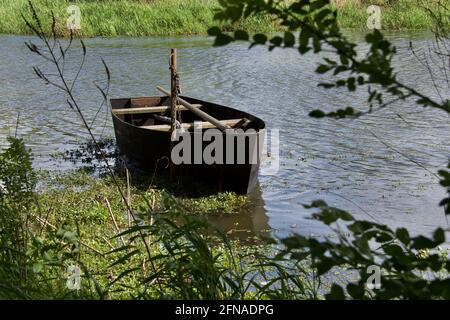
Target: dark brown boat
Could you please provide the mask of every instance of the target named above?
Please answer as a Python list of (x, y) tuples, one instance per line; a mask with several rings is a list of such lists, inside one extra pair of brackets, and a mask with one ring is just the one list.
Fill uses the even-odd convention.
[[(183, 105), (176, 105), (178, 116), (177, 126), (184, 129), (184, 135), (189, 135), (192, 142), (190, 151), (185, 149), (181, 155), (190, 160), (180, 164), (172, 164), (171, 174), (180, 179), (191, 179), (209, 185), (219, 191), (233, 191), (240, 194), (246, 194), (256, 185), (265, 131), (265, 123), (260, 119), (248, 113), (232, 108), (188, 97), (180, 96), (181, 99), (218, 120), (229, 129), (220, 130), (210, 122), (206, 121)], [(147, 97), (116, 99), (111, 99), (112, 115), (118, 149), (135, 166), (151, 174), (167, 172), (171, 157), (171, 150), (184, 141), (184, 137), (178, 141), (171, 142), (171, 126), (168, 120), (171, 113), (171, 98), (167, 97)], [(212, 150), (211, 143), (217, 141), (218, 134), (222, 136), (222, 145), (210, 153), (216, 160), (222, 157), (223, 161), (218, 160), (213, 163), (204, 159), (203, 154)], [(214, 138), (211, 138), (211, 128), (216, 128)], [(199, 157), (200, 148), (194, 141), (200, 141), (201, 151), (201, 157)], [(210, 136), (209, 141), (205, 141), (205, 132)], [(198, 129), (199, 123), (203, 128)]]

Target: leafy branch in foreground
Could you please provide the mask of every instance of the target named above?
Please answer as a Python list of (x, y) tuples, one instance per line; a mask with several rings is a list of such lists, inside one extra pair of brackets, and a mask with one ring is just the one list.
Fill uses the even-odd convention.
[[(339, 28), (337, 18), (338, 12), (331, 7), (329, 0), (299, 0), (288, 4), (284, 1), (268, 0), (223, 0), (221, 10), (216, 14), (215, 18), (221, 21), (228, 20), (235, 22), (256, 14), (265, 14), (271, 16), (287, 29), (283, 36), (276, 35), (270, 38), (264, 34), (255, 34), (251, 40), (247, 32), (239, 30), (231, 34), (224, 33), (217, 27), (209, 28), (209, 34), (215, 37), (215, 45), (219, 46), (228, 44), (233, 41), (247, 41), (251, 43), (250, 47), (257, 45), (267, 45), (270, 51), (276, 48), (296, 48), (302, 55), (312, 51), (316, 53), (324, 52), (334, 54), (336, 58), (324, 58), (323, 63), (317, 67), (316, 72), (320, 74), (330, 73), (334, 76), (346, 75), (333, 82), (322, 83), (319, 85), (327, 89), (334, 88), (346, 88), (350, 91), (356, 91), (358, 87), (366, 86), (369, 93), (369, 109), (365, 112), (349, 107), (329, 113), (319, 110), (314, 110), (310, 115), (314, 117), (334, 117), (338, 118), (359, 116), (382, 109), (399, 100), (414, 98), (416, 103), (424, 107), (432, 107), (450, 113), (450, 100), (437, 101), (412, 87), (399, 81), (392, 65), (392, 61), (397, 49), (386, 39), (380, 31), (376, 30), (366, 35), (366, 43), (369, 47), (367, 54), (360, 56), (357, 50), (357, 45), (349, 41)], [(434, 8), (450, 11), (439, 3)], [(384, 92), (393, 98), (385, 103)]]
[[(441, 298), (450, 299), (450, 261), (447, 255), (439, 246), (445, 243), (445, 232), (441, 227), (434, 231), (433, 238), (418, 236), (412, 237), (406, 228), (392, 229), (384, 225), (367, 221), (358, 221), (345, 211), (329, 206), (324, 201), (316, 201), (305, 208), (320, 210), (312, 217), (331, 227), (339, 239), (321, 241), (298, 235), (281, 240), (287, 248), (279, 255), (302, 260), (309, 255), (312, 266), (316, 267), (319, 277), (325, 274), (333, 268), (341, 268), (347, 272), (356, 271), (359, 276), (358, 282), (351, 282), (346, 285), (344, 290), (337, 284), (333, 284), (326, 298), (333, 299), (344, 299), (347, 295), (354, 299), (437, 299)], [(372, 290), (366, 284), (372, 284), (371, 279), (374, 267), (380, 271), (380, 279), (379, 288)], [(342, 230), (339, 224), (345, 221), (345, 230), (351, 231), (351, 237)]]
[[(445, 254), (438, 254), (438, 246), (445, 242), (445, 231), (439, 228), (435, 231), (432, 239), (423, 236), (411, 237), (406, 229), (392, 230), (387, 226), (367, 221), (357, 221), (348, 212), (328, 206), (324, 201), (317, 201), (306, 208), (319, 210), (313, 217), (334, 228), (339, 241), (321, 240), (295, 235), (281, 241), (288, 248), (277, 256), (300, 261), (309, 256), (312, 265), (321, 277), (334, 268), (357, 271), (359, 282), (344, 285), (345, 290), (337, 283), (333, 284), (325, 298), (340, 299), (348, 297), (359, 299), (368, 298), (387, 299), (398, 298), (409, 299), (450, 298), (450, 262)], [(230, 34), (223, 33), (216, 26), (210, 29), (209, 34), (215, 37), (215, 46), (225, 45), (235, 41), (250, 41), (250, 48), (256, 45), (267, 45), (270, 51), (276, 48), (295, 48), (303, 55), (309, 52), (332, 54), (334, 58), (324, 58), (323, 63), (317, 67), (316, 74), (346, 75), (332, 82), (318, 84), (324, 88), (345, 88), (351, 92), (362, 86), (367, 86), (369, 94), (367, 111), (363, 112), (349, 107), (327, 113), (322, 110), (314, 110), (309, 115), (316, 118), (329, 117), (340, 118), (361, 116), (387, 107), (398, 101), (413, 98), (418, 105), (438, 109), (450, 114), (450, 100), (444, 95), (440, 95), (440, 102), (399, 81), (392, 62), (397, 50), (377, 29), (367, 35), (365, 39), (369, 49), (365, 55), (358, 53), (356, 44), (349, 41), (340, 30), (337, 20), (338, 11), (332, 9), (328, 0), (301, 0), (290, 2), (271, 0), (222, 0), (222, 7), (216, 14), (216, 19), (235, 21), (257, 14), (267, 14), (287, 28), (283, 36), (276, 35), (270, 38), (264, 34), (255, 34), (251, 40), (247, 32), (240, 30)], [(436, 43), (444, 48), (436, 53), (441, 57), (447, 57), (450, 52), (448, 45), (448, 24), (449, 8), (439, 0), (425, 6), (435, 23)], [(367, 271), (370, 266), (378, 267), (383, 273), (380, 290), (369, 290), (365, 287), (370, 276)], [(445, 187), (450, 196), (450, 172), (441, 169), (441, 185)], [(338, 224), (338, 220), (345, 221), (345, 229), (351, 231), (351, 238), (345, 235)], [(450, 197), (441, 202), (446, 214), (450, 214)], [(393, 98), (385, 103), (384, 98), (386, 94)], [(448, 82), (448, 73), (443, 80)], [(443, 58), (444, 66), (448, 58)]]

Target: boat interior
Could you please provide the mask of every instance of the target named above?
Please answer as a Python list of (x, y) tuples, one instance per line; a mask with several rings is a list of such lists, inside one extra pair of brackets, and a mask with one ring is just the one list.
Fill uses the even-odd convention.
[[(139, 97), (141, 98), (121, 99), (115, 99), (111, 100), (113, 114), (122, 120), (135, 126), (146, 129), (158, 131), (169, 132), (171, 127), (170, 108), (170, 97)], [(239, 110), (187, 97), (180, 97), (196, 108), (200, 109), (218, 120), (223, 124), (234, 129), (252, 129), (259, 130), (264, 128), (264, 122), (249, 114)], [(178, 118), (177, 128), (182, 128), (189, 131), (193, 130), (195, 126), (201, 125), (202, 129), (217, 128), (214, 124), (203, 120), (196, 114), (181, 104), (177, 106), (177, 120)]]

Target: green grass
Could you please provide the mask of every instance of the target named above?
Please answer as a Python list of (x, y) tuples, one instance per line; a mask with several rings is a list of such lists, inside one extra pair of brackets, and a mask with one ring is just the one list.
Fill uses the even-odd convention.
[[(318, 293), (314, 284), (308, 292), (306, 275), (309, 270), (297, 264), (293, 274), (286, 275), (284, 271), (278, 272), (277, 264), (269, 263), (275, 254), (275, 248), (261, 241), (248, 245), (232, 240), (221, 231), (207, 222), (203, 215), (213, 213), (238, 213), (247, 199), (230, 193), (217, 194), (205, 197), (175, 196), (163, 188), (143, 183), (128, 185), (125, 178), (118, 176), (115, 180), (110, 176), (94, 179), (83, 169), (60, 175), (43, 172), (36, 173), (32, 168), (31, 157), (22, 140), (9, 137), (10, 147), (0, 153), (0, 299), (204, 299), (269, 298), (274, 294), (280, 298), (316, 297)], [(274, 291), (264, 283), (275, 276), (276, 286), (290, 289)], [(72, 285), (77, 277), (81, 282), (77, 290)], [(119, 188), (126, 193), (125, 198), (118, 192)], [(40, 186), (39, 192), (34, 189), (38, 182)], [(78, 277), (72, 272), (78, 267)], [(299, 276), (306, 279), (299, 284)]]
[[(40, 174), (41, 183), (52, 187), (39, 193), (36, 201), (40, 204), (31, 215), (41, 224), (44, 219), (47, 225), (39, 237), (48, 246), (55, 245), (60, 240), (52, 238), (52, 233), (56, 231), (53, 226), (61, 233), (61, 229), (76, 231), (78, 240), (83, 243), (79, 249), (77, 260), (93, 275), (99, 286), (107, 293), (106, 297), (112, 299), (128, 299), (144, 288), (142, 274), (151, 275), (150, 264), (139, 266), (140, 270), (114, 282), (122, 272), (136, 267), (137, 261), (145, 261), (145, 250), (138, 245), (134, 248), (140, 248), (143, 252), (111, 267), (116, 260), (121, 259), (122, 252), (104, 254), (121, 247), (120, 239), (125, 239), (131, 243), (130, 236), (115, 237), (118, 233), (115, 222), (121, 232), (127, 229), (128, 221), (124, 204), (110, 178), (94, 179), (83, 171), (74, 171), (63, 175)], [(246, 198), (227, 193), (193, 199), (175, 197), (163, 189), (130, 187), (130, 202), (137, 215), (142, 214), (141, 218), (146, 221), (149, 202), (152, 210), (170, 215), (177, 209), (192, 217), (224, 211), (238, 212)], [(48, 256), (44, 256), (33, 265), (40, 264), (39, 277), (48, 277), (55, 269), (52, 265), (55, 254), (62, 254), (49, 250)], [(223, 245), (212, 246), (211, 254), (218, 258), (216, 264), (217, 268), (228, 267), (227, 250)], [(66, 278), (62, 275), (60, 279), (51, 282), (50, 287), (44, 294), (45, 298), (59, 297), (59, 290), (65, 291)], [(254, 245), (245, 247), (236, 242), (232, 242), (233, 251), (239, 252), (243, 264), (247, 254), (257, 252), (265, 246)], [(167, 298), (180, 297), (175, 291), (172, 283), (164, 283), (164, 290)], [(165, 254), (162, 243), (158, 242), (151, 246), (152, 254), (157, 257)], [(74, 298), (84, 297), (99, 298), (98, 295), (91, 296), (86, 290), (76, 293), (69, 292), (67, 297)], [(150, 290), (146, 297), (161, 298), (160, 294)], [(81, 284), (90, 288), (87, 274)], [(157, 261), (161, 264), (170, 263), (164, 257)], [(173, 234), (169, 233), (171, 242), (179, 241)], [(126, 191), (126, 182), (120, 178), (119, 182)], [(76, 263), (70, 257), (64, 264)], [(161, 230), (167, 232), (172, 228), (168, 225)], [(45, 219), (38, 218), (42, 212), (46, 212)], [(69, 256), (70, 249), (64, 253)], [(111, 219), (114, 214), (115, 223)], [(205, 240), (209, 237), (214, 237), (205, 235)]]
[[(66, 24), (67, 16), (66, 9), (71, 3), (80, 6), (82, 16), (81, 29), (77, 31), (78, 35), (84, 37), (102, 36), (106, 37), (123, 36), (163, 36), (205, 34), (211, 26), (217, 25), (226, 31), (232, 31), (238, 29), (244, 29), (250, 32), (273, 32), (282, 29), (268, 17), (253, 17), (235, 24), (214, 22), (214, 13), (219, 7), (218, 0), (104, 0), (79, 1), (57, 0), (34, 0), (33, 2), (45, 26), (49, 29), (51, 25), (49, 11), (53, 11), (57, 20), (56, 28), (60, 36), (68, 35)], [(385, 1), (374, 1), (382, 5), (382, 17), (383, 29), (391, 30), (410, 29), (427, 29), (432, 26), (432, 22), (423, 9), (419, 8), (414, 0), (397, 0), (385, 5)], [(29, 30), (21, 18), (21, 13), (30, 14), (27, 5), (27, 0), (1, 0), (0, 5), (0, 33), (7, 34), (30, 34)], [(338, 1), (339, 23), (344, 28), (367, 29), (366, 24), (368, 15), (366, 9), (369, 4), (362, 0), (342, 1)]]
[[(433, 21), (423, 8), (419, 6), (417, 0), (398, 0), (384, 1), (378, 1), (347, 1), (344, 3), (337, 6), (338, 12), (338, 20), (342, 28), (367, 29), (366, 25), (368, 16), (369, 16), (366, 11), (369, 5), (374, 4), (380, 5), (381, 9), (381, 21), (383, 30), (423, 30), (433, 28)], [(446, 3), (450, 5), (450, 1), (445, 0)], [(430, 5), (431, 2), (426, 5)]]
[[(40, 201), (46, 206), (66, 213), (64, 217), (65, 221), (99, 222), (100, 223), (110, 219), (110, 215), (105, 204), (105, 198), (109, 199), (112, 209), (125, 210), (119, 194), (115, 188), (111, 188), (113, 181), (108, 177), (93, 179), (86, 170), (81, 169), (61, 175), (53, 175), (44, 171), (39, 174), (41, 184), (45, 186), (47, 191), (39, 193)], [(232, 192), (226, 192), (202, 196), (197, 194), (193, 197), (186, 194), (174, 194), (164, 188), (161, 183), (158, 188), (149, 186), (150, 182), (142, 181), (136, 186), (130, 186), (130, 198), (133, 208), (144, 212), (149, 204), (143, 199), (151, 199), (152, 206), (160, 211), (182, 209), (186, 214), (199, 216), (214, 215), (227, 215), (240, 214), (249, 206), (249, 198), (244, 195), (238, 195)], [(119, 179), (122, 189), (127, 190), (126, 180)]]
[[(277, 253), (273, 246), (262, 241), (248, 243), (230, 239), (220, 231), (215, 231), (202, 217), (207, 214), (224, 213), (238, 213), (246, 203), (246, 197), (227, 193), (195, 198), (173, 196), (167, 190), (150, 187), (131, 187), (129, 201), (135, 216), (140, 219), (149, 251), (144, 246), (135, 223), (128, 220), (126, 207), (110, 177), (94, 179), (83, 171), (75, 171), (61, 175), (55, 175), (41, 172), (36, 176), (44, 189), (35, 194), (34, 204), (27, 205), (26, 228), (16, 234), (27, 234), (23, 243), (24, 261), (19, 260), (17, 255), (9, 256), (9, 247), (13, 231), (0, 237), (0, 256), (0, 298), (61, 299), (216, 299), (246, 298), (267, 299), (272, 295), (271, 288), (254, 288), (260, 281), (264, 287), (264, 277), (278, 275), (274, 265), (260, 266), (262, 262), (268, 262)], [(292, 277), (305, 277), (297, 291), (295, 283), (289, 290), (276, 290), (276, 296), (285, 298), (315, 297), (316, 289), (306, 289), (309, 284), (305, 274), (311, 270), (298, 266)], [(66, 286), (68, 275), (66, 270), (71, 264), (82, 267), (81, 290), (71, 290)], [(0, 192), (0, 209), (17, 218), (21, 216), (6, 202), (12, 194), (5, 195)], [(4, 227), (11, 229), (23, 223), (0, 220), (0, 230)], [(11, 269), (28, 271), (17, 278), (10, 277)], [(262, 274), (255, 280), (255, 285), (249, 286), (248, 274)], [(118, 178), (119, 185), (127, 191), (126, 180)], [(281, 282), (291, 280), (280, 274)], [(18, 195), (25, 197), (24, 193), (18, 190)]]
[[(112, 0), (103, 1), (75, 1), (71, 3), (80, 6), (82, 16), (81, 27), (77, 34), (84, 37), (101, 36), (109, 37), (118, 36), (156, 36), (206, 34), (208, 28), (216, 24), (213, 20), (214, 12), (219, 6), (217, 0), (160, 0), (150, 1)], [(0, 33), (15, 34), (28, 34), (29, 32), (21, 17), (21, 12), (29, 12), (27, 5), (27, 0), (3, 0), (0, 4)], [(66, 9), (70, 2), (64, 0), (34, 0), (33, 2), (45, 26), (51, 26), (49, 13), (52, 9), (57, 19), (57, 30), (62, 35), (67, 35), (65, 28), (67, 16)], [(276, 30), (275, 25), (269, 21), (269, 18), (253, 17), (244, 22), (233, 25), (226, 23), (218, 24), (225, 30), (232, 30), (238, 28), (242, 28), (252, 31), (261, 31), (268, 32)]]

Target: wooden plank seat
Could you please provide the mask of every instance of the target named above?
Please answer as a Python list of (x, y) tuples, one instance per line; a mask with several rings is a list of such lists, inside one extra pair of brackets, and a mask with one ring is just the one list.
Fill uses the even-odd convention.
[[(183, 123), (181, 124), (182, 128), (187, 130), (192, 129), (193, 129), (195, 125), (195, 123), (198, 127), (201, 123), (202, 129), (218, 128), (216, 126), (209, 122), (203, 122), (199, 121), (197, 122), (187, 123)], [(246, 123), (250, 122), (249, 121), (249, 120), (245, 118), (240, 118), (242, 119), (236, 119), (218, 120), (222, 123), (231, 127), (233, 127), (239, 124)], [(169, 131), (171, 127), (172, 126), (163, 124), (161, 125), (160, 125), (141, 126), (141, 128), (154, 130), (161, 131)]]
[[(136, 114), (157, 113), (165, 112), (171, 109), (170, 108), (169, 106), (157, 106), (149, 107), (145, 106), (147, 107), (130, 108), (112, 109), (112, 112), (117, 115)], [(187, 108), (181, 105), (177, 105), (177, 111), (181, 111), (188, 110)], [(199, 104), (194, 104), (195, 108), (199, 108), (203, 105)]]

